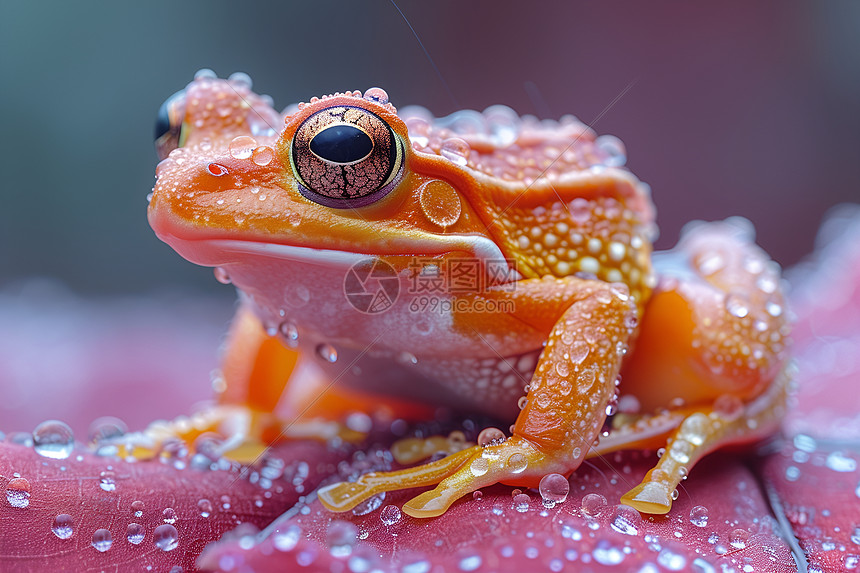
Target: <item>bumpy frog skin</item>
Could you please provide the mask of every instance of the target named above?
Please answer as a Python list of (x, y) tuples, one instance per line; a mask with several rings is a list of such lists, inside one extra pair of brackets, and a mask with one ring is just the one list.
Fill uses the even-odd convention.
[[(586, 458), (617, 450), (666, 448), (655, 467), (621, 501), (646, 513), (668, 513), (678, 484), (702, 456), (724, 445), (754, 442), (775, 431), (785, 410), (788, 328), (778, 267), (753, 242), (746, 220), (690, 224), (674, 251), (651, 254), (655, 214), (648, 187), (623, 167), (623, 147), (613, 138), (601, 137), (571, 116), (553, 122), (518, 116), (502, 106), (435, 119), (421, 107), (396, 111), (381, 88), (324, 96), (277, 114), (269, 98), (255, 94), (243, 73), (224, 80), (200, 72), (192, 83), (165, 104), (158, 143), (161, 157), (148, 218), (157, 235), (188, 260), (216, 268), (216, 277), (239, 288), (241, 302), (222, 365), (218, 407), (186, 423), (151, 426), (145, 437), (157, 443), (174, 434), (189, 440), (206, 429), (220, 429), (236, 458), (252, 458), (269, 442), (283, 437), (359, 438), (368, 425), (356, 410), (416, 420), (442, 407), (513, 422), (509, 434), (488, 428), (473, 446), (452, 438), (407, 439), (394, 446), (395, 458), (407, 469), (363, 475), (357, 482), (332, 484), (319, 490), (320, 501), (332, 511), (346, 511), (380, 491), (436, 485), (403, 507), (411, 517), (437, 517), (462, 495), (495, 483), (534, 487), (548, 474), (570, 475)], [(413, 465), (441, 448), (451, 453), (439, 461)]]

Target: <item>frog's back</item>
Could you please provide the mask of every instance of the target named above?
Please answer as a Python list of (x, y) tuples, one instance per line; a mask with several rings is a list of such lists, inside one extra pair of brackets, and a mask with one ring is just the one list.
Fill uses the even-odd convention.
[(458, 186), (479, 213), (504, 254), (515, 261), (520, 274), (526, 278), (550, 275), (558, 277), (574, 275), (627, 284), (636, 298), (643, 302), (654, 283), (650, 262), (651, 244), (656, 235), (655, 214), (649, 188), (623, 167), (626, 160), (624, 145), (614, 136), (597, 136), (593, 130), (572, 116), (566, 116), (557, 121), (518, 116), (506, 106), (493, 106), (483, 112), (463, 111), (444, 118), (434, 118), (423, 108), (406, 107), (399, 112), (409, 128), (409, 138), (416, 156), (443, 159), (463, 176)]

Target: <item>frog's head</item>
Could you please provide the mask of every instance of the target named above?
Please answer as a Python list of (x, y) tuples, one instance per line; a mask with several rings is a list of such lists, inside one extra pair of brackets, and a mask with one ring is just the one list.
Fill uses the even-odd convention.
[[(625, 169), (613, 166), (613, 144), (601, 146), (591, 129), (569, 116), (556, 123), (518, 117), (511, 109), (496, 105), (480, 113), (468, 110), (437, 120), (422, 108), (407, 108), (398, 113), (383, 90), (376, 88), (315, 98), (280, 115), (272, 108), (270, 99), (253, 93), (245, 74), (221, 81), (210, 74), (199, 74), (185, 90), (165, 103), (158, 133), (161, 158), (148, 216), (155, 233), (186, 258), (201, 265), (221, 267), (247, 293), (265, 294), (313, 274), (312, 290), (335, 287), (327, 284), (359, 260), (381, 259), (402, 276), (416, 273), (415, 260), (436, 269), (466, 258), (482, 284), (550, 274), (561, 275), (579, 273), (636, 284), (648, 271), (653, 208), (645, 187)], [(618, 241), (628, 241), (619, 260)]]
[(406, 124), (380, 88), (315, 98), (288, 111), (285, 117), (275, 113), (266, 97), (254, 94), (245, 75), (224, 80), (200, 73), (186, 89), (167, 101), (160, 112), (157, 146), (162, 157), (149, 208), (149, 220), (156, 233), (184, 257), (199, 264), (222, 267), (244, 289), (253, 277), (242, 278), (241, 267), (251, 260), (265, 259), (269, 268), (298, 261), (316, 266), (347, 266), (360, 259), (380, 257), (399, 272), (407, 269), (416, 256), (427, 259), (462, 258), (481, 261), (505, 259), (480, 215), (481, 204), (473, 201), (477, 186), (463, 169), (451, 169), (453, 163), (445, 157), (414, 152)]

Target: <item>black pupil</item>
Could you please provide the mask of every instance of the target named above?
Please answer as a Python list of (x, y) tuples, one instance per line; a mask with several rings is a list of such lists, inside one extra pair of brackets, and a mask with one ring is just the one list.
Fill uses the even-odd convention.
[(325, 128), (314, 136), (309, 145), (311, 151), (316, 155), (324, 160), (334, 163), (347, 164), (356, 162), (370, 155), (373, 149), (373, 141), (365, 132), (353, 126), (340, 124)]

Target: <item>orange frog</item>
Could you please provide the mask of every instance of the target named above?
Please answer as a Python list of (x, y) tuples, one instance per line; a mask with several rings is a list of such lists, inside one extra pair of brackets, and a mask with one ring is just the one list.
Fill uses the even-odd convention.
[[(778, 266), (752, 242), (752, 232), (745, 220), (691, 224), (673, 251), (652, 254), (655, 214), (648, 187), (624, 168), (624, 148), (614, 137), (600, 136), (571, 116), (552, 121), (517, 116), (503, 105), (437, 119), (421, 108), (395, 109), (382, 89), (333, 94), (276, 113), (268, 97), (256, 95), (244, 73), (225, 80), (205, 71), (161, 108), (157, 145), (162, 158), (147, 215), (156, 234), (190, 262), (215, 267), (217, 277), (238, 287), (241, 305), (231, 331), (218, 384), (219, 406), (189, 419), (149, 427), (135, 447), (151, 451), (173, 435), (189, 440), (210, 429), (227, 438), (221, 448), (236, 459), (252, 459), (274, 440), (301, 437), (359, 439), (369, 427), (367, 414), (385, 409), (392, 417), (417, 420), (440, 407), (513, 422), (509, 434), (490, 427), (472, 445), (453, 438), (404, 439), (393, 447), (395, 458), (408, 468), (321, 487), (318, 499), (332, 511), (346, 511), (378, 492), (434, 485), (402, 508), (412, 517), (437, 517), (462, 495), (495, 483), (534, 487), (548, 474), (569, 475), (587, 458), (622, 449), (665, 449), (654, 468), (621, 501), (645, 513), (668, 513), (678, 484), (700, 458), (719, 447), (756, 441), (778, 429), (789, 383), (787, 316)], [(436, 461), (414, 466), (441, 448), (450, 454)]]

